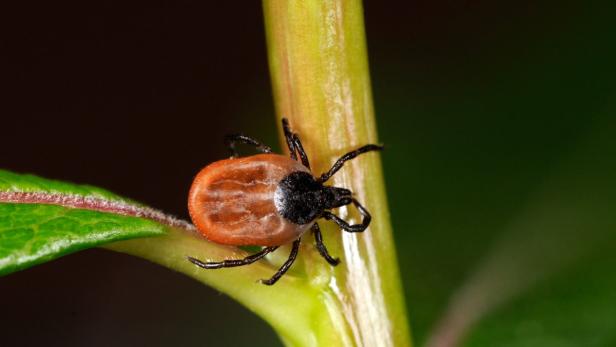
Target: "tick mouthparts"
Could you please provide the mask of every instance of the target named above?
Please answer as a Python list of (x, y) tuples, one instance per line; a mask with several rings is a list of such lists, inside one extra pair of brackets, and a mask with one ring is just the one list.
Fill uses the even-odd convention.
[(331, 205), (327, 208), (334, 208), (350, 204), (352, 201), (352, 193), (349, 189), (334, 187), (329, 187), (328, 191), (331, 195), (330, 201)]
[(328, 186), (330, 187), (325, 187), (328, 192), (335, 198), (337, 199), (339, 198), (348, 197), (352, 196), (352, 192), (349, 189), (336, 187)]

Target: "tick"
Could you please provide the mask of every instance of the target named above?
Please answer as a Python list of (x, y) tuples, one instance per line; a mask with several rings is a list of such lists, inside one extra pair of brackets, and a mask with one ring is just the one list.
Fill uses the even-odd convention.
[[(366, 152), (382, 150), (381, 145), (369, 144), (347, 153), (338, 159), (328, 171), (316, 178), (311, 172), (309, 161), (298, 135), (292, 132), (287, 119), (283, 119), (282, 124), (290, 157), (272, 153), (271, 148), (252, 138), (241, 134), (228, 135), (225, 139), (231, 153), (231, 158), (215, 162), (207, 166), (198, 173), (189, 192), (188, 205), (190, 216), (197, 229), (209, 240), (221, 244), (237, 246), (262, 246), (261, 251), (241, 259), (234, 259), (217, 262), (206, 262), (188, 256), (190, 262), (205, 269), (217, 269), (252, 264), (285, 244), (292, 243), (292, 248), (288, 259), (270, 279), (260, 281), (264, 284), (272, 285), (284, 275), (296, 259), (303, 234), (310, 230), (314, 236), (317, 250), (326, 261), (335, 267), (340, 260), (332, 257), (325, 247), (317, 220), (321, 218), (335, 222), (342, 230), (349, 232), (362, 232), (369, 226), (371, 219), (369, 212), (354, 198), (349, 189), (324, 185), (346, 162)], [(360, 224), (349, 224), (329, 210), (353, 203), (363, 218)], [(263, 154), (239, 158), (235, 146), (238, 142), (254, 146)]]

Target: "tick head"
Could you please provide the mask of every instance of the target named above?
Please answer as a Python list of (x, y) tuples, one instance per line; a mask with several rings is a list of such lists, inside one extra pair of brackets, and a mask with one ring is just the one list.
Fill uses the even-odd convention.
[(352, 202), (352, 193), (349, 189), (334, 187), (328, 187), (324, 186), (322, 191), (323, 199), (323, 209), (330, 209), (339, 207), (347, 205)]
[(342, 188), (326, 186), (319, 182), (310, 174), (306, 172), (298, 171), (290, 174), (283, 179), (279, 184), (275, 194), (275, 204), (278, 211), (283, 217), (296, 224), (302, 225), (311, 222), (322, 215), (323, 211), (350, 204), (352, 201), (352, 194), (350, 190)]

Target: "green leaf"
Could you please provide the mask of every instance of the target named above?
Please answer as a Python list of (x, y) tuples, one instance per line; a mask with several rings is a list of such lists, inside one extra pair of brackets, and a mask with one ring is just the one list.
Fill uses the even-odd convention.
[[(135, 211), (152, 212), (152, 210), (139, 206), (99, 188), (45, 179), (31, 175), (22, 175), (0, 170), (0, 275), (4, 275), (55, 259), (67, 254), (115, 241), (165, 234), (166, 226), (149, 219), (123, 215)], [(74, 206), (98, 208), (106, 212), (70, 207)]]
[(70, 195), (84, 196), (95, 198), (99, 198), (112, 201), (132, 202), (123, 198), (103, 189), (87, 185), (80, 185), (54, 180), (42, 178), (34, 175), (26, 174), (19, 174), (0, 169), (0, 192), (6, 192), (10, 191), (17, 192), (39, 192)]

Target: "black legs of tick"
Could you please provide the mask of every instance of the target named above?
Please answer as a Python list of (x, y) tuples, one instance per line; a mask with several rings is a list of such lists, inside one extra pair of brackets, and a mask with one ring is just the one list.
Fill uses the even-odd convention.
[(291, 158), (297, 161), (297, 155), (299, 154), (300, 159), (303, 165), (310, 169), (310, 166), (308, 158), (297, 134), (292, 132), (289, 125), (288, 119), (284, 118), (282, 120), (283, 129), (287, 145), (289, 149)]
[(264, 153), (271, 153), (272, 151), (270, 147), (262, 143), (255, 139), (242, 134), (233, 134), (225, 136), (225, 141), (233, 158), (238, 157), (238, 154), (234, 144), (239, 143), (237, 142), (255, 146), (258, 150)]
[(195, 258), (191, 257), (187, 257), (189, 261), (196, 265), (205, 269), (218, 269), (228, 267), (234, 267), (246, 265), (251, 264), (261, 259), (278, 248), (278, 246), (271, 247), (267, 247), (263, 249), (259, 252), (242, 259), (225, 260), (221, 262), (204, 262)]
[(280, 278), (282, 276), (287, 272), (296, 259), (298, 254), (301, 239), (298, 239), (293, 242), (291, 251), (288, 259), (270, 279), (266, 280), (261, 280), (260, 282), (266, 285), (272, 285), (277, 282)]
[(333, 258), (328, 252), (323, 242), (322, 236), (319, 225), (315, 222), (311, 228), (315, 238), (316, 244), (317, 249), (322, 257), (330, 264), (333, 266), (339, 265), (340, 261), (338, 258)]
[(290, 155), (292, 159), (297, 160), (297, 155), (295, 149), (295, 145), (292, 130), (291, 132), (288, 120), (289, 119), (283, 118), (282, 121), (283, 130), (288, 148), (289, 148)]
[[(279, 246), (272, 246), (270, 247), (266, 247), (259, 252), (242, 259), (236, 259), (226, 260), (219, 262), (204, 262), (192, 257), (186, 257), (190, 262), (204, 269), (217, 269), (229, 267), (234, 267), (252, 264), (253, 263), (263, 258), (268, 254), (279, 248)], [(293, 242), (292, 249), (288, 259), (270, 279), (266, 280), (261, 280), (261, 283), (268, 285), (272, 285), (278, 281), (288, 270), (296, 259), (299, 249), (300, 239)]]
[(344, 163), (364, 153), (372, 151), (379, 151), (383, 149), (383, 146), (374, 144), (369, 144), (359, 148), (356, 150), (347, 153), (341, 157), (337, 160), (329, 171), (321, 175), (317, 180), (322, 183), (326, 181), (334, 175), (337, 171), (341, 169)]
[(323, 215), (323, 218), (334, 221), (340, 228), (348, 232), (363, 232), (369, 225), (371, 220), (371, 216), (367, 210), (355, 199), (352, 199), (352, 202), (356, 207), (362, 216), (363, 218), (361, 223), (357, 224), (351, 225), (334, 214), (326, 210)]

